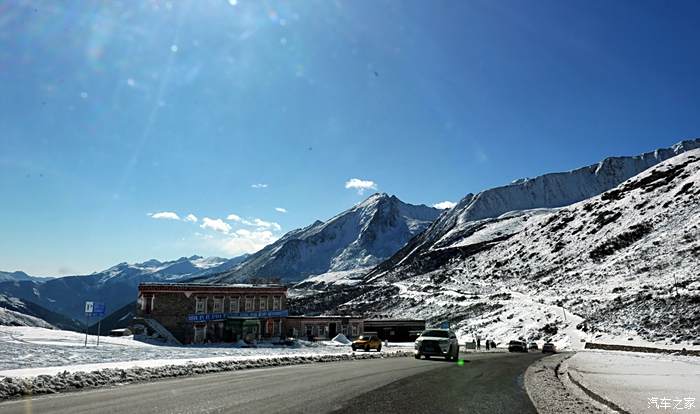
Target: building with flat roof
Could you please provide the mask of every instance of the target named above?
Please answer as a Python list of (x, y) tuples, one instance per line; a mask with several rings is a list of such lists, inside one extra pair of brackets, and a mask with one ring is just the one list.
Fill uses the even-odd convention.
[(368, 332), (376, 332), (380, 339), (392, 342), (411, 342), (415, 340), (426, 327), (425, 320), (413, 319), (364, 319), (364, 329)]
[(283, 286), (239, 284), (225, 285), (215, 285), (191, 283), (141, 283), (138, 287), (138, 305), (133, 325), (142, 325), (149, 334), (156, 333), (172, 342), (185, 344), (196, 343), (249, 341), (267, 338), (280, 338), (284, 332), (284, 318), (288, 316), (287, 299), (287, 288)]
[(287, 336), (297, 338), (312, 338), (315, 340), (326, 340), (334, 338), (337, 334), (341, 333), (350, 338), (355, 337), (363, 332), (363, 320), (361, 317), (343, 316), (332, 316), (288, 316), (286, 319), (286, 330)]

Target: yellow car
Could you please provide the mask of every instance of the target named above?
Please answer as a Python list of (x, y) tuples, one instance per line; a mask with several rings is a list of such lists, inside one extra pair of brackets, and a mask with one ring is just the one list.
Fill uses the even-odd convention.
[(357, 339), (352, 342), (352, 350), (355, 351), (361, 349), (368, 352), (372, 349), (376, 349), (378, 352), (381, 351), (382, 345), (382, 341), (376, 335), (368, 334), (361, 334)]

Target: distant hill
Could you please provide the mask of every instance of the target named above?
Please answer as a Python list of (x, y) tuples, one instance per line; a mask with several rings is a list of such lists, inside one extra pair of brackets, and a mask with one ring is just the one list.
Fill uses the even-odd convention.
[(53, 279), (50, 277), (45, 277), (31, 276), (21, 271), (10, 272), (0, 271), (0, 282), (15, 281), (27, 281), (44, 282)]
[[(110, 330), (129, 327), (135, 314), (137, 303), (133, 301), (115, 311), (102, 319), (100, 329), (101, 334), (108, 335)], [(92, 323), (88, 331), (93, 334), (97, 334), (98, 327), (98, 323)]]
[(0, 282), (0, 294), (18, 298), (25, 302), (31, 302), (51, 311), (65, 316), (68, 320), (75, 319), (82, 322), (84, 317), (84, 302), (89, 301), (104, 302), (108, 313), (119, 309), (137, 299), (137, 285), (142, 282), (174, 282), (187, 279), (193, 276), (225, 271), (241, 263), (248, 255), (229, 259), (214, 257), (206, 258), (195, 256), (183, 257), (176, 260), (163, 262), (153, 259), (140, 263), (120, 263), (103, 271), (88, 275), (76, 276), (68, 276), (38, 281), (32, 278), (21, 278), (9, 281)]
[[(48, 327), (52, 326), (60, 329), (80, 331), (83, 327), (79, 322), (66, 317), (58, 313), (49, 310), (32, 302), (24, 300), (4, 294), (0, 294), (0, 308), (13, 312), (11, 313), (6, 313), (3, 318), (0, 318), (0, 325), (8, 325), (31, 326)], [(22, 315), (29, 316), (25, 319)], [(43, 326), (45, 324), (50, 326)]]

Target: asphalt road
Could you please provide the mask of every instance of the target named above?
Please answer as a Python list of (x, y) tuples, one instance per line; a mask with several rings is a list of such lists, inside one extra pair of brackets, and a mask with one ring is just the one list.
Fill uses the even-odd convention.
[(536, 412), (523, 387), (523, 374), (527, 367), (543, 354), (484, 353), (480, 354), (463, 354), (464, 364), (433, 359), (428, 361), (409, 358), (394, 358), (294, 366), (223, 373), (30, 398), (0, 403), (0, 414), (18, 413), (92, 413), (234, 413), (238, 412), (293, 413), (359, 412), (386, 413), (459, 413)]

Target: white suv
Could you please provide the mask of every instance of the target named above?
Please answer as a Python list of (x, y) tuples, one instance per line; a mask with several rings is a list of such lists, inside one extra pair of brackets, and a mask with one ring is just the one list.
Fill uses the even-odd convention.
[(415, 342), (415, 358), (419, 360), (422, 354), (427, 360), (432, 356), (441, 356), (448, 360), (454, 360), (458, 359), (459, 351), (459, 345), (456, 335), (451, 330), (445, 329), (428, 329), (421, 334)]

